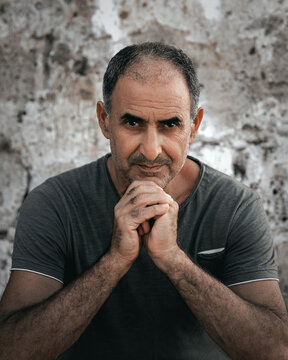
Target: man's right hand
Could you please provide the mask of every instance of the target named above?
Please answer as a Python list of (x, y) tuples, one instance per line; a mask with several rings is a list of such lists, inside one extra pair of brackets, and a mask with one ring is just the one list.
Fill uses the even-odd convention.
[(142, 236), (150, 232), (151, 227), (148, 221), (153, 218), (163, 215), (169, 210), (169, 206), (173, 204), (173, 199), (160, 187), (152, 181), (133, 181), (130, 185), (121, 199), (115, 207), (114, 212), (114, 227), (110, 251), (111, 253), (119, 256), (129, 263), (132, 263), (138, 256), (141, 246), (141, 236)]

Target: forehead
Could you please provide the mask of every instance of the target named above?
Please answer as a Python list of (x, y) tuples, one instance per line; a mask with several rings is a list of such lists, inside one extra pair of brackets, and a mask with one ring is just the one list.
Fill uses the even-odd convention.
[(118, 80), (112, 94), (112, 103), (111, 112), (118, 113), (130, 111), (139, 113), (152, 113), (161, 116), (175, 115), (185, 117), (190, 115), (190, 96), (187, 84), (181, 72), (168, 62), (160, 60), (145, 60), (130, 67)]

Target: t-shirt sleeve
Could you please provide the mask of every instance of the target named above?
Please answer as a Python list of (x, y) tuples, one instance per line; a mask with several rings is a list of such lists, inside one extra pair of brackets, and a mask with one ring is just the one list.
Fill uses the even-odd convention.
[(267, 218), (260, 199), (257, 195), (254, 195), (239, 206), (232, 220), (228, 237), (223, 266), (224, 268), (222, 281), (229, 286), (254, 281), (261, 280), (274, 279), (278, 280), (278, 275), (277, 266), (275, 262), (273, 244), (272, 238)]
[(66, 248), (66, 236), (63, 224), (65, 222), (64, 207), (61, 203), (61, 198), (46, 183), (35, 189), (27, 196), (21, 208), (17, 223), (12, 260), (12, 270), (25, 270), (30, 271), (54, 278), (62, 282), (64, 281), (65, 260)]

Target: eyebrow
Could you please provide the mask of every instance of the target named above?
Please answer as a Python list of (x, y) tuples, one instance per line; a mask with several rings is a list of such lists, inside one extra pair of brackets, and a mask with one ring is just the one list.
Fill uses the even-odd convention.
[[(140, 122), (147, 122), (147, 120), (143, 118), (133, 115), (129, 113), (125, 113), (119, 118), (122, 120), (126, 120)], [(167, 119), (159, 120), (157, 121), (160, 123), (174, 122), (181, 123), (182, 121), (179, 117), (175, 116), (173, 117)]]

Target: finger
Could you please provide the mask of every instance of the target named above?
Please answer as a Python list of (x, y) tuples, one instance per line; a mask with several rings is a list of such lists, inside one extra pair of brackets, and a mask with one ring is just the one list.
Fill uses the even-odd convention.
[(142, 224), (140, 225), (139, 226), (137, 229), (139, 235), (142, 236), (144, 235), (144, 230)]
[[(133, 221), (139, 224), (142, 224), (150, 219), (155, 217), (156, 216), (164, 215), (169, 209), (169, 204), (165, 203), (163, 204), (158, 204), (143, 208), (137, 208), (132, 211), (131, 212), (132, 221)], [(148, 222), (149, 227), (150, 229), (150, 226)]]
[(128, 196), (133, 194), (141, 189), (141, 192), (145, 191), (149, 189), (153, 189), (163, 191), (163, 190), (160, 186), (155, 183), (151, 181), (135, 181), (131, 183), (127, 189), (124, 195)]
[(171, 196), (163, 191), (159, 192), (145, 193), (136, 194), (127, 199), (125, 206), (140, 207), (150, 206), (152, 205), (164, 203), (171, 205), (173, 204), (173, 200)]
[(148, 221), (146, 221), (140, 225), (142, 225), (142, 227), (144, 234), (146, 234), (150, 232), (150, 225)]

